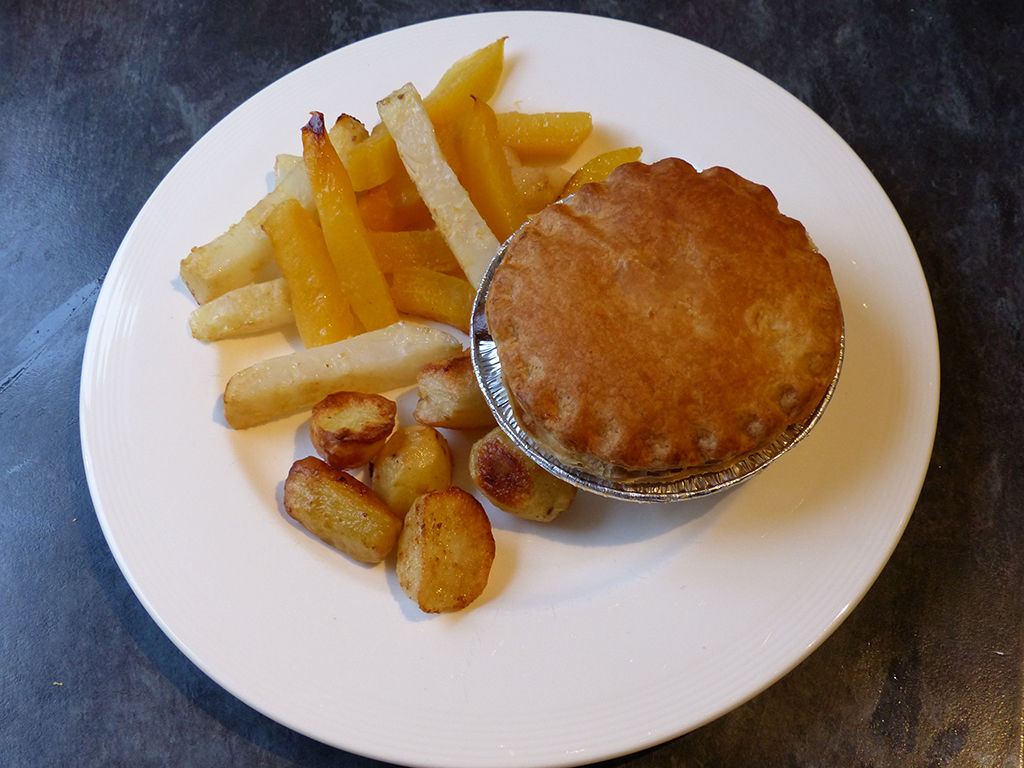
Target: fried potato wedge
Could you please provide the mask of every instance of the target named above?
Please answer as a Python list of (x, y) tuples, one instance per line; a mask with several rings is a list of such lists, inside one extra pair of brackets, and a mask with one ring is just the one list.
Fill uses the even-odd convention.
[(417, 422), (435, 427), (455, 429), (474, 429), (494, 426), (494, 418), (479, 387), (473, 368), (470, 353), (467, 351), (448, 359), (429, 363), (417, 375), (418, 399), (413, 415)]
[(446, 274), (423, 267), (403, 267), (393, 274), (390, 289), (396, 308), (403, 313), (448, 324), (468, 334), (475, 290), (465, 278)]
[(341, 288), (355, 315), (366, 330), (373, 330), (393, 324), (398, 318), (386, 281), (370, 249), (365, 228), (359, 213), (356, 197), (347, 172), (324, 128), (322, 113), (314, 112), (306, 126), (302, 128), (303, 155), (327, 250), (334, 265)]
[[(310, 213), (315, 211), (312, 190), (305, 169), (295, 164), (277, 183), (273, 189), (225, 232), (205, 245), (195, 247), (180, 265), (180, 273), (183, 281), (200, 305), (229, 291), (260, 279), (273, 264), (273, 249), (262, 227), (263, 221), (273, 208), (285, 199), (296, 198)], [(365, 127), (353, 118), (342, 115), (330, 132), (331, 142), (339, 153), (346, 154), (353, 142), (366, 135)]]
[(500, 244), (476, 209), (443, 155), (428, 114), (418, 93), (411, 84), (407, 84), (378, 103), (378, 112), (394, 139), (406, 169), (431, 213), (436, 224), (472, 285), (477, 287)]
[(628, 147), (610, 151), (596, 156), (582, 165), (569, 179), (562, 191), (560, 197), (568, 196), (587, 183), (603, 181), (614, 169), (623, 164), (639, 160), (642, 153), (642, 147)]
[(353, 335), (357, 329), (356, 321), (339, 281), (320, 229), (312, 217), (297, 200), (290, 198), (275, 206), (263, 223), (263, 228), (272, 243), (275, 259), (288, 285), (292, 308), (301, 340), (307, 348), (335, 342)]
[(394, 432), (371, 463), (371, 486), (376, 494), (400, 517), (404, 517), (415, 499), (422, 494), (447, 488), (451, 484), (452, 468), (451, 453), (446, 439), (439, 431), (427, 426), (414, 425), (401, 428)]
[(382, 561), (395, 547), (402, 528), (402, 521), (364, 484), (344, 471), (330, 467), (327, 463), (315, 457), (307, 457), (294, 462), (284, 484), (284, 506), (287, 514), (324, 542), (360, 562), (373, 564)]
[(271, 330), (292, 324), (294, 320), (287, 284), (282, 277), (263, 282), (253, 283), (237, 288), (195, 308), (190, 315), (189, 322), (193, 337), (202, 341), (212, 341)]
[(469, 459), (471, 476), (474, 482), (491, 502), (501, 510), (525, 519), (549, 523), (572, 504), (577, 488), (551, 475), (536, 464), (511, 441), (500, 428), (496, 428), (472, 445)]
[(310, 438), (315, 451), (331, 466), (338, 469), (350, 469), (366, 465), (382, 448), (395, 427), (397, 407), (395, 401), (378, 394), (346, 391), (333, 393), (313, 406), (310, 422)]
[(412, 384), (423, 365), (433, 360), (449, 357), (461, 350), (461, 343), (456, 338), (436, 328), (405, 322), (400, 322), (386, 328), (368, 332), (331, 344), (305, 349), (259, 362), (233, 375), (228, 381), (224, 395), (224, 414), (228, 424), (237, 429), (247, 428), (312, 406), (332, 392), (347, 390), (379, 393)]
[(515, 151), (522, 160), (529, 163), (563, 161), (569, 158), (592, 132), (593, 126), (592, 115), (587, 112), (552, 112), (536, 113), (504, 112), (496, 115), (496, 125), (501, 142)]
[(486, 587), (495, 555), (495, 544), (490, 521), (479, 502), (460, 488), (451, 487), (444, 490), (420, 496), (409, 511), (399, 538), (396, 560), (396, 570), (400, 585), (405, 594), (427, 614), (463, 610), (479, 597)]

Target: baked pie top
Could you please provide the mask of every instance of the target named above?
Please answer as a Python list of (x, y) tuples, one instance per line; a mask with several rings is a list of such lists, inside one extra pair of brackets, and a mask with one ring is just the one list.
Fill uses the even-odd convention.
[(781, 214), (771, 191), (721, 167), (698, 172), (683, 160), (671, 158), (649, 165), (634, 162), (620, 167), (603, 183), (586, 185), (570, 198), (540, 211), (515, 235), (493, 277), (484, 307), (518, 423), (529, 433), (568, 462), (598, 467), (608, 477), (625, 470), (655, 473), (725, 465), (774, 441), (786, 428), (810, 417), (836, 376), (843, 330), (842, 310), (827, 261), (816, 250), (801, 223)]

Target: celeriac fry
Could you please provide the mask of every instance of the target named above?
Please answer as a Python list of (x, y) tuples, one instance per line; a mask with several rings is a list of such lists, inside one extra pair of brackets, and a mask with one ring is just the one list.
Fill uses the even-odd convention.
[(642, 147), (628, 147), (610, 151), (596, 156), (582, 165), (570, 178), (561, 192), (560, 197), (568, 196), (587, 183), (603, 181), (614, 169), (620, 165), (638, 160), (642, 153)]
[(297, 155), (285, 153), (280, 153), (275, 156), (274, 169), (274, 174), (275, 186), (279, 185), (284, 178), (297, 166), (302, 166), (303, 160), (301, 155)]
[(367, 331), (390, 325), (397, 320), (397, 313), (389, 293), (387, 283), (372, 254), (348, 174), (324, 129), (322, 113), (314, 112), (308, 123), (302, 130), (303, 154), (328, 252), (333, 262), (343, 291), (356, 316)]
[[(424, 100), (429, 115), (438, 129), (452, 124), (468, 106), (467, 98), (472, 95), (487, 101), (494, 94), (502, 73), (504, 61), (504, 37), (457, 61), (449, 68)], [(367, 190), (384, 182), (402, 166), (393, 140), (385, 126), (377, 125), (369, 139), (354, 149), (347, 164), (355, 189), (359, 191)]]
[(407, 84), (378, 103), (378, 112), (396, 142), (402, 161), (430, 211), (438, 227), (473, 287), (477, 286), (500, 245), (476, 209), (442, 154), (432, 124), (421, 99), (412, 84)]
[(180, 264), (180, 275), (197, 302), (203, 304), (231, 290), (255, 281), (273, 260), (273, 250), (260, 225), (274, 206), (286, 199), (293, 198), (312, 208), (312, 198), (304, 169), (296, 168), (285, 176), (278, 185), (225, 232), (207, 244), (194, 248)]
[(587, 112), (554, 112), (536, 113), (504, 112), (496, 115), (496, 124), (501, 143), (515, 150), (523, 162), (555, 162), (569, 158), (592, 131), (592, 116)]
[[(183, 281), (198, 303), (202, 304), (229, 291), (257, 280), (273, 262), (273, 253), (269, 241), (261, 228), (263, 221), (275, 205), (288, 198), (296, 198), (310, 213), (315, 210), (311, 188), (304, 168), (296, 167), (279, 180), (278, 185), (225, 232), (205, 245), (195, 247), (181, 263), (180, 272)], [(344, 155), (353, 143), (366, 135), (366, 129), (354, 118), (342, 116), (331, 130), (331, 141)]]
[(403, 313), (448, 324), (468, 334), (475, 291), (467, 280), (422, 267), (406, 267), (396, 271), (392, 277), (391, 290), (396, 306)]
[(367, 332), (332, 344), (305, 349), (257, 363), (233, 375), (228, 382), (224, 394), (224, 416), (229, 425), (236, 429), (251, 427), (311, 407), (329, 394), (343, 390), (378, 393), (413, 384), (421, 368), (430, 361), (451, 356), (462, 350), (459, 340), (439, 329), (406, 322), (399, 322), (385, 328)]
[(287, 199), (274, 208), (264, 222), (263, 227), (273, 246), (275, 258), (288, 285), (296, 325), (303, 344), (308, 347), (331, 343), (351, 336), (356, 330), (355, 319), (343, 292), (320, 230), (310, 214), (294, 199)]
[(461, 268), (441, 234), (436, 228), (417, 230), (368, 232), (368, 238), (375, 257), (381, 269), (387, 276), (404, 267), (418, 266), (453, 275), (463, 276)]
[(291, 324), (294, 320), (287, 285), (282, 277), (265, 282), (251, 283), (232, 290), (192, 310), (189, 321), (193, 337), (202, 341), (213, 341), (246, 334), (266, 331)]
[(471, 107), (459, 122), (458, 143), (459, 168), (457, 174), (475, 207), (499, 241), (504, 241), (525, 221), (526, 215), (519, 203), (519, 199), (500, 138), (494, 112), (484, 101), (473, 98)]

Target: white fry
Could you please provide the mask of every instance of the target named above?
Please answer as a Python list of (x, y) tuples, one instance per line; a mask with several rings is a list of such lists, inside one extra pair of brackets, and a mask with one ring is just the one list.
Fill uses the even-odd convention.
[(236, 429), (250, 427), (312, 406), (331, 393), (344, 390), (377, 393), (413, 384), (420, 369), (429, 362), (461, 352), (461, 343), (448, 333), (432, 327), (404, 322), (398, 323), (331, 344), (299, 350), (291, 354), (259, 362), (235, 374), (228, 382), (224, 396), (225, 419)]
[(261, 332), (291, 324), (294, 320), (288, 289), (283, 277), (267, 281), (253, 283), (234, 289), (198, 307), (191, 313), (189, 322), (193, 337), (202, 341), (213, 341), (245, 334)]
[[(253, 282), (275, 269), (272, 245), (262, 229), (262, 223), (276, 205), (288, 198), (295, 198), (315, 217), (316, 211), (312, 191), (303, 163), (296, 161), (288, 171), (277, 177), (276, 186), (223, 234), (206, 244), (192, 249), (189, 255), (181, 261), (180, 271), (183, 281), (199, 304), (203, 304), (234, 289)], [(365, 128), (352, 118), (339, 120), (330, 131), (331, 141), (344, 161), (353, 143), (365, 134)]]
[(478, 286), (500, 244), (489, 229), (443, 156), (428, 114), (418, 93), (411, 84), (407, 84), (376, 104), (380, 117), (394, 139), (401, 159), (446, 241), (473, 286)]

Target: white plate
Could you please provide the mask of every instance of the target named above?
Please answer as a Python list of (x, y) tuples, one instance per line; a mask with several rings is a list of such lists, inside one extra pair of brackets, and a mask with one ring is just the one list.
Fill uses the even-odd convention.
[[(227, 690), (275, 720), (329, 744), (377, 758), (416, 765), (525, 766), (583, 764), (670, 739), (717, 717), (770, 685), (814, 649), (852, 610), (886, 562), (911, 513), (928, 463), (937, 414), (938, 356), (933, 314), (919, 263), (897, 214), (857, 156), (812, 112), (760, 75), (709, 49), (659, 31), (601, 18), (551, 13), (495, 13), (447, 19), (389, 32), (321, 57), (261, 91), (216, 125), (170, 172), (141, 211), (115, 257), (98, 300), (83, 363), (81, 411), (82, 450), (95, 508), (116, 560), (146, 609), (184, 653)], [(846, 365), (831, 406), (809, 438), (757, 478), (721, 496), (669, 506), (638, 506), (588, 496), (554, 525), (528, 525), (492, 510), (499, 550), (487, 591), (471, 611), (426, 618), (401, 594), (390, 567), (360, 567), (291, 525), (280, 509), (281, 483), (292, 460), (310, 452), (302, 416), (239, 433), (225, 427), (218, 399), (229, 373), (293, 343), (282, 334), (205, 346), (190, 339), (186, 321), (193, 304), (176, 275), (179, 261), (193, 245), (213, 238), (265, 192), (274, 154), (299, 151), (299, 130), (311, 109), (350, 113), (373, 123), (375, 100), (410, 79), (427, 91), (454, 58), (507, 34), (508, 75), (496, 105), (502, 108), (591, 110), (599, 127), (580, 156), (614, 145), (643, 144), (647, 160), (678, 154), (700, 167), (719, 163), (772, 187), (784, 212), (802, 219), (832, 265), (846, 313)]]

